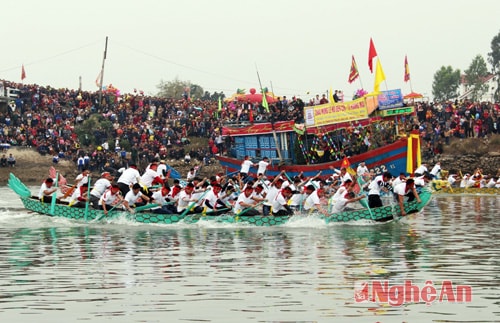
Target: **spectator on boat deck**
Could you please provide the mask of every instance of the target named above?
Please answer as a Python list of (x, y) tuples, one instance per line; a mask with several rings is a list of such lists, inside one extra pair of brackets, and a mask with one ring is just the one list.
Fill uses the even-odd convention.
[(338, 198), (333, 206), (332, 211), (333, 214), (343, 212), (346, 208), (347, 204), (356, 202), (366, 197), (367, 196), (363, 195), (356, 197), (354, 192), (346, 192), (344, 195)]
[(322, 98), (320, 99), (319, 104), (324, 104), (328, 103), (328, 99), (326, 98), (326, 94), (322, 94)]
[(104, 212), (105, 215), (107, 215), (109, 210), (118, 205), (123, 201), (123, 197), (120, 194), (120, 189), (118, 185), (111, 185), (111, 187), (106, 191), (104, 193), (101, 197), (99, 203), (100, 206)]
[(402, 216), (406, 215), (404, 208), (405, 197), (408, 197), (408, 202), (409, 202), (413, 201), (416, 197), (418, 203), (421, 203), (421, 200), (415, 187), (415, 184), (414, 179), (409, 178), (405, 183), (401, 183), (394, 187), (394, 194), (399, 204)]
[(15, 167), (16, 161), (15, 157), (11, 154), (9, 154), (9, 157), (7, 159), (7, 163), (9, 166), (10, 167)]
[(257, 172), (258, 176), (260, 174), (265, 175), (265, 173), (269, 164), (270, 164), (269, 159), (268, 157), (264, 157), (261, 161), (258, 162), (258, 168)]
[(111, 186), (111, 182), (113, 178), (109, 172), (103, 172), (100, 179), (99, 179), (94, 183), (93, 187), (90, 192), (90, 201), (92, 205), (95, 209), (99, 209), (99, 201), (104, 192)]
[(382, 207), (383, 205), (382, 201), (380, 197), (381, 191), (388, 192), (388, 190), (385, 186), (390, 180), (393, 176), (388, 172), (386, 172), (374, 178), (368, 187), (369, 191), (368, 196), (369, 207), (371, 208)]
[(312, 212), (312, 211), (316, 210), (322, 213), (326, 216), (328, 216), (328, 212), (322, 207), (320, 200), (323, 194), (322, 190), (316, 190), (314, 185), (311, 184), (307, 186), (306, 185), (305, 192), (306, 197), (303, 205), (303, 209), (308, 212)]
[(241, 165), (240, 174), (242, 176), (242, 180), (247, 183), (247, 179), (249, 175), (250, 167), (255, 167), (256, 165), (250, 160), (248, 155), (246, 156), (245, 156), (243, 161)]
[(42, 202), (46, 203), (50, 203), (52, 200), (52, 194), (57, 191), (57, 187), (53, 187), (54, 180), (51, 178), (47, 178), (42, 184), (39, 191), (38, 197)]
[(236, 215), (245, 210), (244, 216), (255, 216), (260, 215), (259, 211), (254, 208), (257, 203), (253, 198), (253, 187), (247, 184), (243, 191), (238, 197), (235, 203), (233, 210)]
[(69, 202), (69, 206), (81, 208), (85, 207), (87, 201), (89, 200), (88, 195), (88, 183), (86, 183), (77, 188), (76, 188), (70, 198)]

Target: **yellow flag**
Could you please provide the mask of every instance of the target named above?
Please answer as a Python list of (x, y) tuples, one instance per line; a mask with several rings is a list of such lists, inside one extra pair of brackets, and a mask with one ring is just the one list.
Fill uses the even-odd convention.
[(386, 78), (384, 73), (379, 59), (377, 58), (376, 68), (375, 79), (374, 88), (374, 92), (376, 93), (380, 91), (380, 85)]
[(330, 90), (329, 95), (329, 99), (330, 103), (334, 103), (336, 102), (333, 95), (333, 91), (331, 87)]

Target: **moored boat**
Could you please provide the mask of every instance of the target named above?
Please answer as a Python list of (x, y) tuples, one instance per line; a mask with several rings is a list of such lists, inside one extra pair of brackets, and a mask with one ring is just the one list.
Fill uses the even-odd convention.
[[(330, 168), (339, 168), (345, 165), (346, 159), (351, 167), (355, 168), (360, 162), (365, 162), (367, 167), (379, 175), (387, 171), (395, 175), (402, 173), (412, 174), (421, 161), (420, 152), (420, 138), (417, 130), (407, 136), (401, 121), (414, 112), (414, 107), (404, 107), (400, 90), (382, 91), (378, 97), (362, 98), (352, 101), (304, 107), (305, 123), (298, 124), (294, 121), (286, 121), (238, 124), (226, 124), (223, 128), (223, 135), (227, 137), (227, 155), (217, 157), (222, 166), (230, 173), (240, 171), (243, 158), (247, 156), (255, 162), (266, 157), (274, 162), (267, 167), (267, 175), (276, 176), (284, 169), (289, 176), (295, 176), (302, 172), (306, 177), (313, 176), (322, 170), (322, 177), (327, 177), (335, 172)], [(395, 100), (392, 105), (384, 105), (382, 101), (389, 96), (401, 97), (401, 101)], [(257, 168), (250, 168), (250, 175), (256, 176)]]

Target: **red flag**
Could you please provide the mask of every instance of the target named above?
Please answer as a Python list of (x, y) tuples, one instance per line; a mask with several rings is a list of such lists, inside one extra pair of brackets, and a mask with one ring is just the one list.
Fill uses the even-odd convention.
[(26, 74), (25, 70), (24, 65), (22, 65), (21, 80), (24, 80), (26, 78)]
[(346, 168), (346, 170), (349, 166), (350, 168), (350, 163), (347, 157), (343, 157), (345, 158), (342, 160), (341, 166), (342, 168)]
[(410, 73), (407, 57), (405, 54), (405, 68), (404, 81), (407, 82), (410, 80)]
[(355, 61), (353, 54), (352, 57), (352, 62), (351, 66), (350, 71), (348, 82), (351, 83), (355, 81), (359, 76), (359, 71), (358, 73), (357, 65)]
[(372, 60), (378, 55), (376, 51), (375, 47), (373, 43), (372, 38), (370, 38), (370, 43), (369, 52), (368, 63), (371, 73), (373, 73), (373, 65)]
[(254, 122), (253, 111), (250, 107), (249, 112), (249, 122), (252, 123)]

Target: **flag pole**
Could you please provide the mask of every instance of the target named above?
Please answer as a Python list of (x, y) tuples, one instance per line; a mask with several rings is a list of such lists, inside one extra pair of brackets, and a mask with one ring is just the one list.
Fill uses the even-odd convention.
[(99, 109), (101, 108), (102, 100), (102, 92), (103, 84), (104, 72), (105, 62), (107, 54), (107, 48), (108, 40), (108, 36), (106, 36), (104, 53), (103, 56), (102, 66), (101, 71), (100, 80), (99, 99), (99, 104), (98, 102)]
[[(273, 137), (275, 142), (276, 150), (281, 164), (283, 161), (283, 159), (281, 153), (281, 149), (280, 144), (278, 141), (278, 140), (274, 126), (274, 119), (271, 113), (271, 122)], [(255, 62), (256, 71), (259, 83), (260, 89), (261, 87), (261, 92), (264, 97), (266, 96), (266, 94), (263, 90), (260, 77), (256, 63)], [(267, 103), (267, 98), (266, 101)]]

